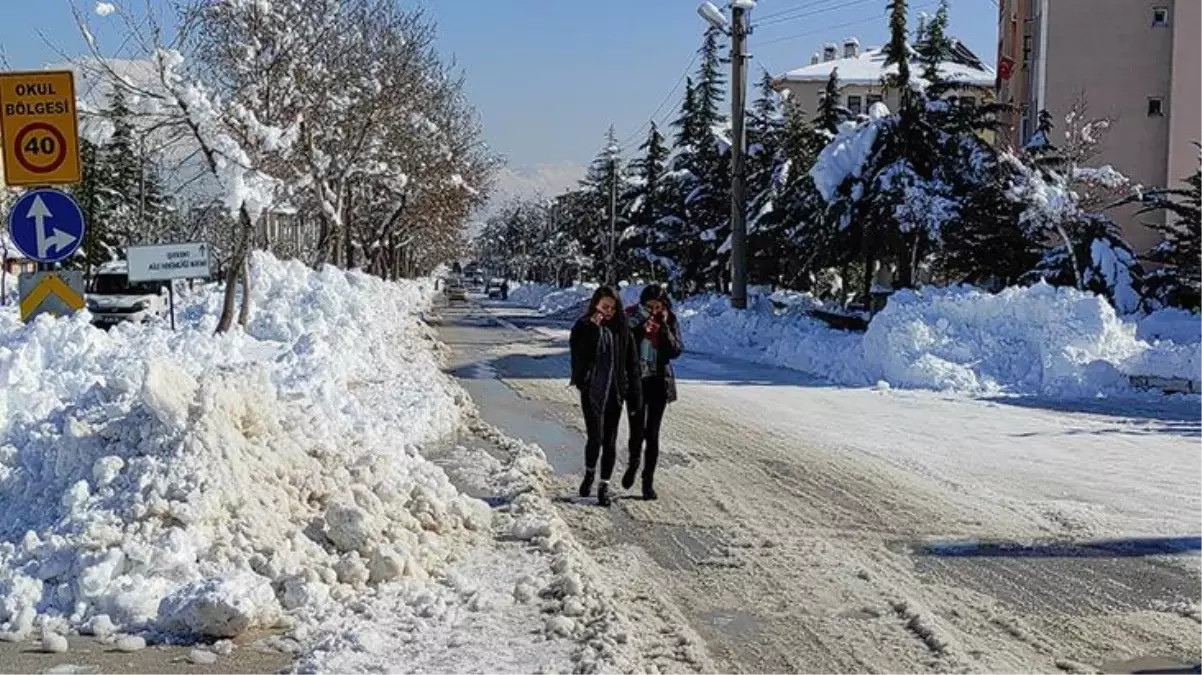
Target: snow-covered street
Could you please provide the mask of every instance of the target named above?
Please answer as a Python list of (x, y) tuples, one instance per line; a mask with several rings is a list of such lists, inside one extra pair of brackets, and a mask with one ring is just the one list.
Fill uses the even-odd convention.
[(1199, 527), (1200, 423), (1196, 398), (1101, 400), (1011, 398), (977, 399), (927, 392), (827, 386), (791, 370), (690, 353), (679, 364), (681, 399), (667, 411), (658, 503), (622, 498), (608, 511), (572, 497), (583, 462), (576, 394), (567, 387), (566, 323), (512, 305), (444, 309), (441, 337), (454, 350), (455, 371), (486, 419), (512, 436), (540, 444), (557, 474), (560, 514), (592, 556), (604, 581), (616, 589), (642, 659), (663, 671), (874, 672), (923, 671), (1091, 672), (1135, 669), (1140, 664), (1194, 665), (1199, 655)]

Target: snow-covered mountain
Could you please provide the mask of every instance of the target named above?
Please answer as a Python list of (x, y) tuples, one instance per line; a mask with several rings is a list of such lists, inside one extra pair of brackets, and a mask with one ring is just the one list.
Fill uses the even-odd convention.
[(473, 231), (506, 203), (515, 198), (543, 196), (550, 198), (575, 186), (584, 177), (587, 168), (583, 165), (567, 161), (514, 167), (506, 166), (499, 169), (492, 195), (488, 203), (477, 216), (473, 225)]

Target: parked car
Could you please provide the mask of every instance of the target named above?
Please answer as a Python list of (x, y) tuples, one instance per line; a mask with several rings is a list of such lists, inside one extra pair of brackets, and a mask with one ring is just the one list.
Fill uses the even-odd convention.
[(86, 295), (87, 306), (93, 317), (93, 324), (106, 329), (124, 321), (141, 322), (166, 316), (168, 310), (167, 285), (166, 281), (140, 282), (129, 282), (127, 266), (123, 260), (104, 264), (91, 279)]
[(497, 278), (493, 278), (488, 283), (486, 289), (487, 297), (490, 299), (500, 299), (502, 295), (501, 287), (504, 282), (504, 280)]
[(446, 285), (446, 296), (450, 304), (457, 301), (464, 302), (468, 301), (467, 289), (461, 279), (450, 279)]

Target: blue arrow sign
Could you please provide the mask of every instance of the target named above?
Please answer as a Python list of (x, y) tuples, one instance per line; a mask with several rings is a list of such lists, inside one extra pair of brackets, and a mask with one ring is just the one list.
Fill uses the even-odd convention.
[(70, 257), (83, 242), (86, 226), (83, 214), (79, 206), (71, 196), (64, 192), (53, 189), (40, 189), (27, 192), (18, 199), (9, 212), (8, 229), (14, 244), (28, 259), (43, 263), (55, 263)]

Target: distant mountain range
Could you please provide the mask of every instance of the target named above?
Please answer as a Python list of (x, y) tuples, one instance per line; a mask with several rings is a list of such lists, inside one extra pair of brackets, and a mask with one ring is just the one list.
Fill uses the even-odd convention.
[(509, 201), (516, 198), (542, 197), (550, 198), (576, 186), (586, 173), (586, 166), (565, 161), (561, 162), (514, 167), (505, 166), (499, 170), (493, 192), (489, 202), (476, 217), (472, 228), (473, 232), (492, 215), (496, 213)]

